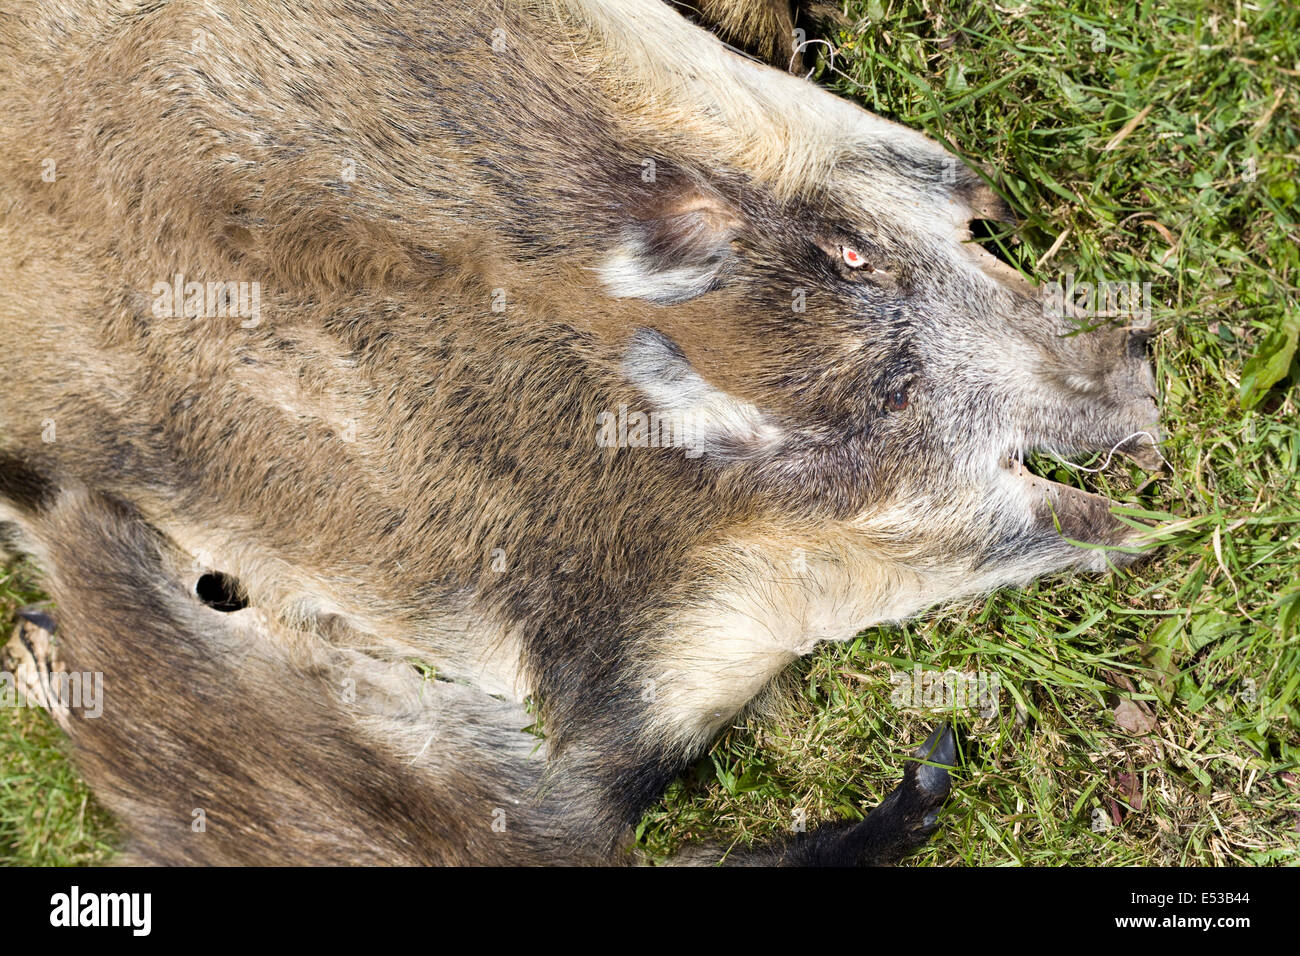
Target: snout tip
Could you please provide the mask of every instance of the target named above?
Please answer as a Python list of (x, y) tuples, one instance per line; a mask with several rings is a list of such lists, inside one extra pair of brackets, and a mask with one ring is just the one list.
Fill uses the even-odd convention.
[(1150, 324), (1130, 326), (1126, 329), (1126, 348), (1129, 357), (1133, 359), (1145, 359), (1147, 355), (1147, 347), (1155, 332), (1154, 326)]

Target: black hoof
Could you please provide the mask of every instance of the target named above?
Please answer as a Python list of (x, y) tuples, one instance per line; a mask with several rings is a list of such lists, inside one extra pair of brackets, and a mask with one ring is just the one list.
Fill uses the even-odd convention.
[(908, 764), (901, 783), (860, 823), (823, 826), (786, 850), (784, 862), (798, 865), (863, 866), (894, 864), (925, 843), (937, 828), (940, 808), (951, 791), (952, 782), (949, 770), (955, 768), (957, 754), (956, 739), (950, 727), (941, 724), (913, 754), (913, 761)]
[(942, 802), (951, 790), (951, 778), (948, 770), (955, 768), (957, 752), (955, 737), (950, 727), (945, 724), (936, 728), (924, 742), (914, 752), (914, 756), (925, 763), (912, 765), (915, 769), (915, 785), (923, 793)]
[(57, 626), (53, 618), (42, 605), (32, 605), (20, 608), (16, 612), (16, 617), (25, 620), (52, 635), (56, 633)]

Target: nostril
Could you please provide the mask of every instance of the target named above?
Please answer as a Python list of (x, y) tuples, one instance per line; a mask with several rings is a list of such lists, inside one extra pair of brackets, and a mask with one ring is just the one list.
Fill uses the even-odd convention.
[(221, 572), (209, 572), (202, 575), (198, 580), (195, 587), (196, 594), (202, 602), (212, 609), (223, 612), (231, 612), (241, 610), (249, 605), (236, 578)]
[(1147, 346), (1153, 335), (1153, 329), (1145, 327), (1132, 328), (1128, 330), (1126, 344), (1128, 357), (1137, 359), (1145, 358), (1147, 354)]

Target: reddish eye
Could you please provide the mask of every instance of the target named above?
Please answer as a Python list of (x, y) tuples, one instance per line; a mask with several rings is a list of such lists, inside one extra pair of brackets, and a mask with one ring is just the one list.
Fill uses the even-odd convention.
[(895, 390), (889, 393), (886, 398), (886, 407), (891, 411), (901, 411), (907, 408), (909, 401), (908, 391), (904, 388)]
[(864, 257), (856, 250), (850, 247), (844, 246), (842, 249), (843, 262), (851, 268), (862, 268), (866, 263)]

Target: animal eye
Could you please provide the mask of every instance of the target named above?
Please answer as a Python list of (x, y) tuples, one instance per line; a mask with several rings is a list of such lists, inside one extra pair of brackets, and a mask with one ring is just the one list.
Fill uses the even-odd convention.
[(859, 251), (849, 246), (841, 246), (841, 255), (844, 262), (849, 268), (858, 269), (866, 266), (866, 261)]
[(897, 412), (906, 409), (909, 403), (908, 386), (892, 390), (886, 397), (885, 403), (888, 410)]

